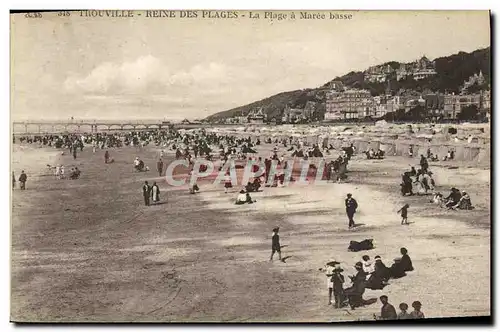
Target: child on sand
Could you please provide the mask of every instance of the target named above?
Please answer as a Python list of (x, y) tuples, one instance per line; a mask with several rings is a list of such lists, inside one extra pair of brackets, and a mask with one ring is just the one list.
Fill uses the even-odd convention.
[(272, 253), (270, 259), (272, 262), (274, 253), (277, 252), (279, 257), (280, 262), (282, 260), (281, 253), (281, 247), (278, 232), (279, 234), (279, 227), (275, 227), (273, 230), (272, 241)]
[(405, 204), (397, 213), (401, 213), (402, 220), (401, 222), (402, 226), (404, 224), (408, 224), (407, 216), (408, 212), (409, 204)]
[(414, 301), (412, 304), (412, 306), (414, 310), (410, 315), (412, 319), (421, 319), (425, 318), (424, 314), (421, 310), (421, 303), (418, 301)]
[(397, 319), (403, 320), (401, 319), (411, 319), (411, 315), (407, 312), (408, 308), (408, 304), (404, 303), (402, 303), (399, 305), (399, 309), (402, 311), (398, 314)]

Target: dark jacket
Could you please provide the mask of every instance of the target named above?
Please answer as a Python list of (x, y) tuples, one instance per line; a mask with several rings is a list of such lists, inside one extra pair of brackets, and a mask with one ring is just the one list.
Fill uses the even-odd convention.
[(272, 249), (279, 250), (280, 250), (280, 247), (279, 236), (276, 232), (272, 237)]
[(412, 263), (411, 259), (408, 254), (406, 254), (401, 257), (401, 263), (400, 261), (401, 266), (404, 271), (413, 271), (414, 269), (412, 265)]
[(149, 197), (151, 189), (151, 187), (150, 186), (145, 184), (145, 186), (144, 184), (142, 188), (143, 192), (143, 194), (146, 198), (146, 196)]
[(358, 205), (355, 199), (351, 198), (348, 198), (346, 199), (345, 200), (346, 211), (348, 212), (355, 212), (358, 206)]

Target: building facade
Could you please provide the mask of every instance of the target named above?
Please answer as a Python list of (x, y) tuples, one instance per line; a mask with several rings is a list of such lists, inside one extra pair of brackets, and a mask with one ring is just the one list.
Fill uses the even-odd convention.
[(375, 105), (369, 91), (365, 90), (347, 90), (345, 91), (331, 91), (327, 96), (326, 105), (325, 120), (349, 120), (361, 118), (367, 116), (371, 116), (375, 109)]

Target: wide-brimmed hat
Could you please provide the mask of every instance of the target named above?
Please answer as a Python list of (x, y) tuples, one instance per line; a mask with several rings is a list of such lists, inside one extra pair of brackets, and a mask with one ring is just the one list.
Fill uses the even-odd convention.
[(339, 264), (341, 264), (337, 261), (333, 260), (328, 262), (325, 264), (328, 266), (335, 266)]

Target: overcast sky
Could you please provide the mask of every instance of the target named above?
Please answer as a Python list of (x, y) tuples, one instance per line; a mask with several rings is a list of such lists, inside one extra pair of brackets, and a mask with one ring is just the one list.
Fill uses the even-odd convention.
[(424, 54), (431, 59), (463, 51), (469, 52), (490, 45), (489, 12), (477, 12), (352, 12), (353, 18), (348, 21), (324, 20), (293, 20), (271, 21), (263, 19), (253, 20), (248, 18), (230, 19), (178, 19), (137, 17), (132, 19), (84, 18), (75, 13), (68, 19), (45, 13), (43, 19), (27, 19), (20, 13), (11, 16), (11, 114), (13, 119), (65, 119), (69, 117), (99, 119), (127, 118), (160, 119), (203, 118), (211, 114), (239, 106), (285, 91), (319, 86), (339, 75), (391, 60), (409, 62)]

